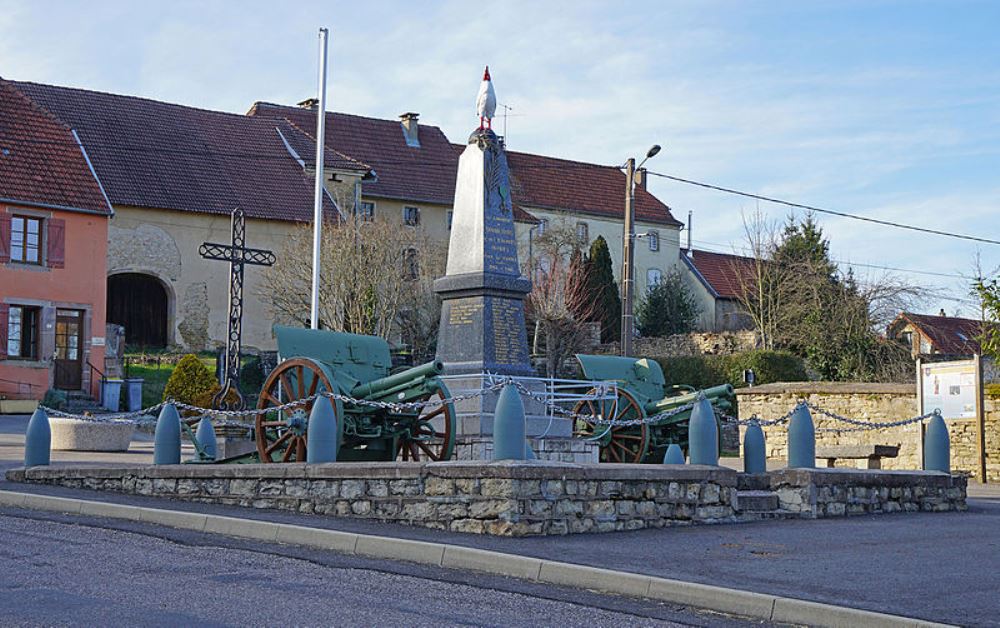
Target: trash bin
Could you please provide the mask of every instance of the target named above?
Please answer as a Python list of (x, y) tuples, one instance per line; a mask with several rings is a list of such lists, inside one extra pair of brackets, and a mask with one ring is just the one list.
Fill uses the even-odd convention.
[(144, 378), (127, 378), (125, 382), (127, 394), (127, 411), (132, 412), (142, 409), (142, 389)]
[(123, 379), (109, 378), (102, 381), (102, 404), (104, 408), (112, 412), (118, 412), (119, 408), (120, 396)]

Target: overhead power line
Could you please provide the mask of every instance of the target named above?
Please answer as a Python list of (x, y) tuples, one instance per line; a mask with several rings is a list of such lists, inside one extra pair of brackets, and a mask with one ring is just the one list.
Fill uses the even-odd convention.
[(795, 208), (857, 220), (902, 229), (966, 240), (996, 245), (1000, 245), (1000, 240), (990, 239), (901, 223), (827, 209), (765, 196), (683, 178), (667, 174), (648, 171), (648, 174), (677, 182), (731, 194)]

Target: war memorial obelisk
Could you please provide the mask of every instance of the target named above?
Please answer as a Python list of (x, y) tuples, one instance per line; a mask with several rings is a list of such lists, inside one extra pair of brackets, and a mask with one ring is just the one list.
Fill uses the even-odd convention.
[[(482, 125), (472, 133), (459, 160), (446, 274), (434, 282), (434, 290), (443, 298), (436, 358), (444, 362), (446, 375), (468, 376), (449, 380), (448, 384), (454, 391), (479, 389), (493, 375), (531, 377), (536, 374), (531, 366), (525, 324), (524, 299), (531, 289), (531, 281), (521, 274), (514, 225), (508, 168), (505, 150), (495, 133)], [(492, 434), (492, 415), (497, 395), (486, 395), (457, 404), (459, 436), (480, 436)], [(549, 420), (540, 404), (525, 399), (529, 437), (545, 432), (549, 437), (568, 437), (572, 431), (567, 419)], [(545, 389), (538, 381), (523, 380), (524, 385), (540, 392)], [(483, 82), (489, 80), (488, 70)]]

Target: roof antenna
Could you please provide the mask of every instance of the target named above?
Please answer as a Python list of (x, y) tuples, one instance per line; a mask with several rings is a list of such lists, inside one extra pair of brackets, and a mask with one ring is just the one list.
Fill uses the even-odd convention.
[(507, 129), (508, 113), (514, 109), (506, 104), (502, 104), (498, 105), (503, 108), (503, 136), (504, 146), (506, 147), (510, 144), (507, 140)]

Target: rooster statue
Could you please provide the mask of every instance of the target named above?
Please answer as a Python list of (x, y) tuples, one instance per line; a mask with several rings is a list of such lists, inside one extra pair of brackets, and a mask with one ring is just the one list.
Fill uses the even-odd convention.
[(492, 84), (488, 66), (486, 66), (482, 82), (476, 100), (477, 113), (480, 118), (479, 130), (491, 128), (491, 122), (496, 110), (496, 95)]

